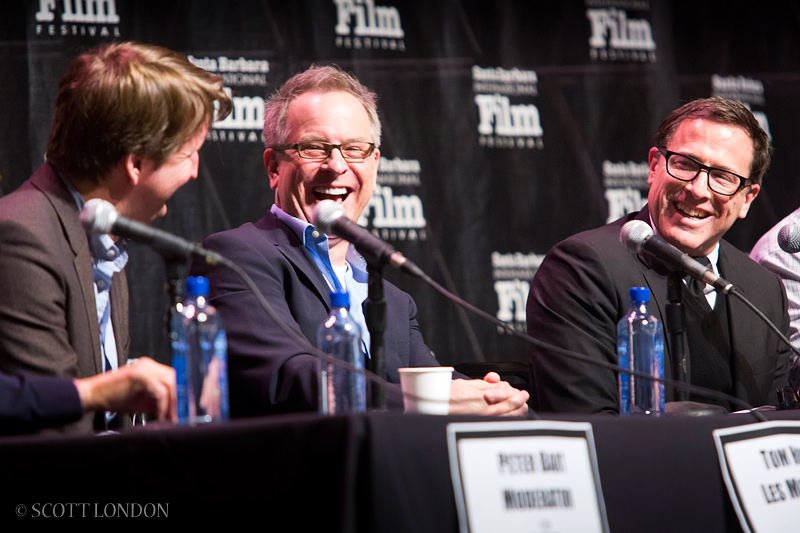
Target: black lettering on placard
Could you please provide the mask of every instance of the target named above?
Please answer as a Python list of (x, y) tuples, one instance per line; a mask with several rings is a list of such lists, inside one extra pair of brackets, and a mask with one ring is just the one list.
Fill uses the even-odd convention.
[(800, 497), (800, 479), (796, 478), (792, 478), (790, 479), (786, 479), (786, 484), (789, 491), (790, 498), (796, 498)]
[(796, 464), (800, 464), (800, 448), (793, 446), (790, 445), (789, 448), (790, 452), (795, 463)]
[(775, 484), (763, 485), (762, 483), (761, 487), (767, 503), (769, 504), (776, 503), (787, 499), (780, 484)]
[(505, 489), (504, 496), (506, 509), (527, 509), (550, 508), (569, 508), (573, 507), (573, 501), (571, 490), (567, 489), (541, 489), (517, 490)]
[(789, 459), (785, 449), (778, 449), (776, 450), (761, 450), (760, 453), (761, 453), (767, 469), (776, 468), (790, 465)]
[(499, 466), (501, 474), (509, 474), (530, 473), (536, 471), (533, 454), (499, 454)]
[(542, 469), (545, 471), (561, 471), (565, 470), (565, 461), (562, 453), (548, 453), (542, 452), (541, 455)]

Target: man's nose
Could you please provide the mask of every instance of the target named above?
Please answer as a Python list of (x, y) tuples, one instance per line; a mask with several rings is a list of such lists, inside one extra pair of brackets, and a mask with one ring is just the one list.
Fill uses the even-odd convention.
[(695, 196), (698, 197), (708, 197), (711, 195), (711, 191), (709, 187), (709, 182), (710, 176), (707, 170), (701, 169), (697, 176), (691, 181), (686, 183), (685, 188)]
[(328, 157), (324, 163), (327, 167), (336, 172), (341, 173), (348, 169), (348, 164), (344, 157), (340, 147), (333, 147)]

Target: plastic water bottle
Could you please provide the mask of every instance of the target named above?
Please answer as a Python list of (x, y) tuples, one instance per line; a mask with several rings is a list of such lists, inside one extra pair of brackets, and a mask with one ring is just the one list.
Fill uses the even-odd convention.
[[(630, 291), (631, 306), (628, 312), (620, 321), (617, 328), (617, 348), (620, 368), (638, 371), (659, 378), (663, 378), (663, 328), (661, 322), (650, 313), (647, 306), (650, 298), (649, 289), (642, 287), (632, 287)], [(664, 413), (664, 391), (663, 384), (647, 379), (620, 373), (619, 382), (620, 414), (644, 414), (658, 416)]]
[(222, 320), (215, 308), (207, 302), (209, 283), (206, 277), (189, 277), (186, 281), (186, 299), (180, 310), (176, 307), (176, 311), (171, 318), (172, 364), (176, 372), (179, 423), (191, 425), (223, 421), (229, 418), (227, 362), (227, 340)]
[(176, 388), (178, 419), (180, 423), (187, 423), (189, 419), (189, 406), (187, 382), (187, 368), (186, 364), (188, 348), (188, 344), (186, 338), (186, 332), (183, 323), (183, 303), (179, 302), (170, 308), (170, 339), (172, 352), (171, 361), (172, 366), (176, 374)]
[[(318, 347), (324, 352), (363, 371), (364, 367), (364, 355), (361, 349), (361, 335), (359, 326), (351, 318), (349, 312), (349, 294), (345, 291), (330, 291), (331, 314), (318, 329)], [(366, 380), (364, 374), (355, 372), (343, 367), (322, 361), (320, 365), (320, 396), (319, 409), (320, 413), (329, 415), (362, 412), (366, 411)]]

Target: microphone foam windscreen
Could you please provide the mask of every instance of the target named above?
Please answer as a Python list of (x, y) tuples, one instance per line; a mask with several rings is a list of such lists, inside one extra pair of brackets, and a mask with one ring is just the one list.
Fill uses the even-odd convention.
[(795, 224), (787, 224), (780, 229), (777, 237), (778, 243), (781, 249), (786, 252), (792, 254), (796, 253), (800, 251), (800, 227)]
[(312, 214), (315, 228), (316, 227), (325, 233), (329, 233), (331, 226), (335, 220), (345, 215), (344, 207), (332, 200), (322, 200), (315, 205)]
[(653, 235), (653, 230), (646, 222), (639, 220), (632, 220), (624, 224), (620, 232), (620, 242), (625, 245), (630, 252), (635, 253), (640, 252), (641, 246), (646, 239)]
[(118, 213), (114, 206), (103, 199), (95, 198), (87, 201), (80, 214), (80, 219), (84, 228), (94, 234), (103, 234), (110, 233), (114, 223), (118, 217)]

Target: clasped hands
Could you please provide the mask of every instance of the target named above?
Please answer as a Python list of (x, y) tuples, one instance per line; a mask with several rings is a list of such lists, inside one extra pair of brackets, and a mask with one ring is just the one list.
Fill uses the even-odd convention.
[(495, 416), (525, 416), (528, 411), (529, 392), (514, 388), (508, 382), (502, 381), (497, 373), (489, 371), (483, 379), (457, 379), (452, 381), (449, 408), (450, 414), (475, 414)]

